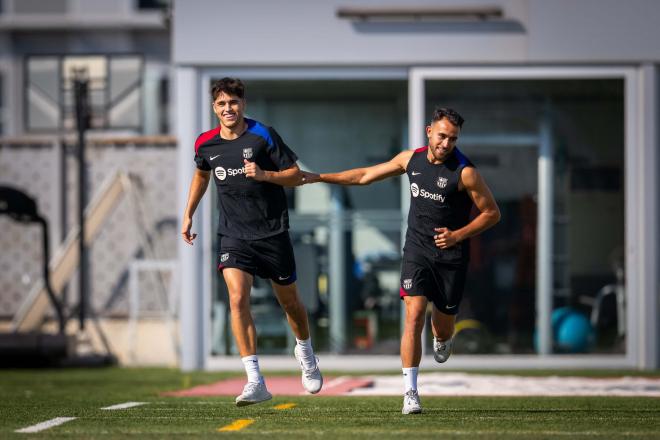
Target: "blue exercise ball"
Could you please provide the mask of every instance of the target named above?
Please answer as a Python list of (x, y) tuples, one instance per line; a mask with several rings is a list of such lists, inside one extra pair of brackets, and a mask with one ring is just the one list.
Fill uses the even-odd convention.
[(559, 330), (559, 326), (568, 315), (572, 313), (575, 313), (575, 309), (568, 307), (559, 307), (561, 308), (554, 309), (551, 315), (551, 319), (552, 333), (554, 339), (556, 340)]
[(574, 353), (579, 353), (586, 352), (590, 347), (593, 341), (593, 329), (587, 317), (575, 310), (569, 310), (558, 314), (556, 329), (553, 321), (553, 327), (555, 342), (559, 350), (563, 352)]

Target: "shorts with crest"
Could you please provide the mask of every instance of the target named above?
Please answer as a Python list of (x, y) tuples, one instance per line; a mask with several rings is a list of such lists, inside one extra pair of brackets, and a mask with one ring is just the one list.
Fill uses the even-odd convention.
[(464, 291), (468, 261), (452, 262), (441, 261), (416, 252), (404, 252), (401, 269), (400, 290), (401, 300), (406, 296), (425, 296), (430, 301), (442, 312), (449, 315), (457, 314)]
[(297, 280), (295, 259), (289, 233), (286, 231), (276, 235), (256, 240), (245, 240), (219, 235), (218, 271), (228, 268), (236, 268), (265, 279), (269, 279), (280, 285), (289, 285)]

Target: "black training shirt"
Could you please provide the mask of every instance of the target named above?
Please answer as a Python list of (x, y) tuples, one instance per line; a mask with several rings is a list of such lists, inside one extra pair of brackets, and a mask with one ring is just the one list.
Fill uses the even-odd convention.
[(225, 236), (248, 240), (254, 240), (276, 235), (288, 229), (288, 212), (285, 194), (282, 186), (254, 180), (245, 176), (244, 159), (255, 163), (262, 169), (268, 171), (280, 171), (294, 166), (298, 157), (283, 141), (273, 128), (265, 126), (254, 120), (246, 118), (247, 130), (235, 140), (228, 140), (220, 138), (220, 126), (200, 135), (195, 143), (195, 161), (199, 170), (211, 171), (217, 188), (219, 216), (218, 233)]
[(441, 249), (436, 246), (433, 238), (437, 233), (434, 228), (446, 227), (453, 231), (461, 228), (468, 223), (471, 209), (473, 203), (465, 191), (458, 188), (461, 173), (464, 167), (468, 166), (475, 167), (456, 147), (443, 163), (437, 164), (430, 163), (427, 157), (428, 147), (423, 147), (415, 150), (407, 165), (406, 172), (410, 182), (411, 201), (408, 219), (408, 226), (404, 251), (421, 253), (434, 259), (451, 262), (466, 261), (469, 257), (468, 239), (448, 249)]

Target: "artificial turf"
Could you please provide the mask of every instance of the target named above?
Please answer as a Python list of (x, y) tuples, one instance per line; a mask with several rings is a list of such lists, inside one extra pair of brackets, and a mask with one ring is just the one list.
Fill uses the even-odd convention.
[[(186, 373), (165, 369), (111, 369), (31, 370), (0, 370), (0, 438), (83, 438), (87, 439), (142, 438), (174, 439), (193, 438), (296, 438), (398, 438), (409, 435), (415, 438), (510, 439), (554, 439), (606, 438), (660, 439), (660, 399), (632, 397), (422, 397), (423, 415), (401, 415), (402, 397), (322, 397), (318, 396), (276, 397), (270, 402), (237, 409), (232, 397), (194, 398), (164, 397), (159, 393), (219, 380), (231, 376), (226, 373)], [(14, 431), (56, 417), (77, 417), (77, 419), (35, 434), (22, 434)], [(123, 410), (105, 411), (99, 408), (130, 401), (148, 402), (148, 404)], [(219, 432), (218, 429), (240, 419), (253, 421), (240, 431)], [(290, 409), (275, 409), (276, 404), (295, 403)]]

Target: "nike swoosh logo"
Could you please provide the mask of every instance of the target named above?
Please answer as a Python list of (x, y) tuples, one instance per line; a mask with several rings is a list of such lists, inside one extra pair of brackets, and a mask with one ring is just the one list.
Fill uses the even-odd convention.
[(452, 309), (456, 307), (456, 305), (451, 305), (453, 306), (446, 306), (446, 309)]
[(414, 172), (413, 170), (412, 175), (414, 176), (422, 174), (419, 172)]
[(289, 278), (291, 276), (282, 277), (278, 276), (278, 279), (281, 280), (285, 280)]
[(216, 156), (211, 156), (210, 159), (211, 161), (215, 159), (221, 155), (214, 155)]

